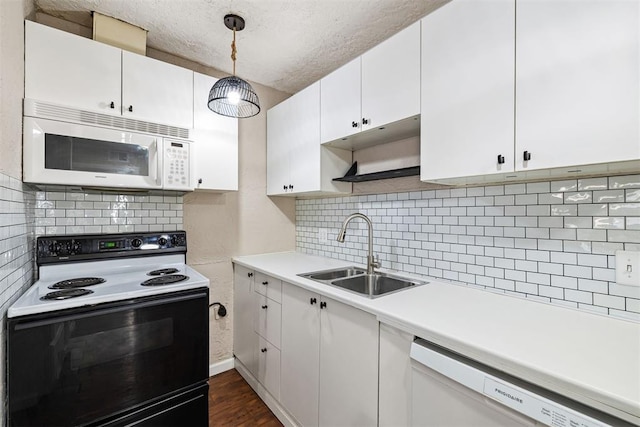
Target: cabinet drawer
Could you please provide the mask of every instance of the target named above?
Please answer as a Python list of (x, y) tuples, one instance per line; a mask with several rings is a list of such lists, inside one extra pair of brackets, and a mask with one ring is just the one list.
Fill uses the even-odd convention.
[(271, 299), (279, 303), (281, 302), (282, 283), (281, 280), (272, 277), (264, 274), (256, 272), (255, 275), (255, 290), (260, 294), (266, 296)]
[(277, 401), (280, 397), (280, 350), (263, 338), (259, 337), (258, 362), (258, 381), (274, 396)]
[(280, 348), (281, 336), (281, 304), (269, 299), (265, 296), (256, 294), (255, 297), (256, 306), (255, 313), (255, 332), (278, 348)]

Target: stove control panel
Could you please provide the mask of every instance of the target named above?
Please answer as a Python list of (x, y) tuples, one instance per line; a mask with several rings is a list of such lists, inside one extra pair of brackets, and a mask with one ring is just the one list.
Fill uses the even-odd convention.
[(173, 231), (171, 232), (157, 232), (93, 235), (43, 236), (37, 238), (37, 248), (36, 261), (38, 265), (79, 260), (131, 257), (146, 255), (157, 255), (173, 253), (186, 253), (187, 249), (186, 231)]

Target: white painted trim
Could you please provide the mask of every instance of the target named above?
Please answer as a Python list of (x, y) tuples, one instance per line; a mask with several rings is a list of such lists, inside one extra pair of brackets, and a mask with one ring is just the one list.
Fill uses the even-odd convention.
[(209, 370), (209, 376), (211, 377), (234, 368), (234, 359), (232, 356), (231, 358), (214, 363), (210, 365)]
[(285, 427), (299, 427), (300, 425), (296, 422), (292, 416), (287, 413), (283, 406), (279, 403), (277, 399), (270, 394), (263, 385), (258, 382), (258, 381), (239, 360), (235, 360), (235, 368), (272, 412)]

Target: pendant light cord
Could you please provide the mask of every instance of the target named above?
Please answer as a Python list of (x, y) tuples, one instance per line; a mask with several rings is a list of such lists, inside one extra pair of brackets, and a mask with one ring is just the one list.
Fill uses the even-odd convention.
[(236, 49), (236, 28), (234, 24), (233, 31), (233, 40), (231, 46), (232, 49), (231, 58), (233, 62), (233, 74), (235, 77), (236, 72), (235, 67), (237, 50)]

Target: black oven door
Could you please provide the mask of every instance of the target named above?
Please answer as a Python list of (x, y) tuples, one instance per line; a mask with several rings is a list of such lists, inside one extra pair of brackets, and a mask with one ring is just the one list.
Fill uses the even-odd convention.
[(193, 389), (205, 385), (208, 378), (208, 288), (192, 290), (43, 314), (8, 319), (7, 366), (8, 426), (63, 426), (109, 423), (114, 419), (121, 419), (129, 413), (140, 413), (164, 400), (173, 400), (176, 407), (181, 407), (175, 401)]

